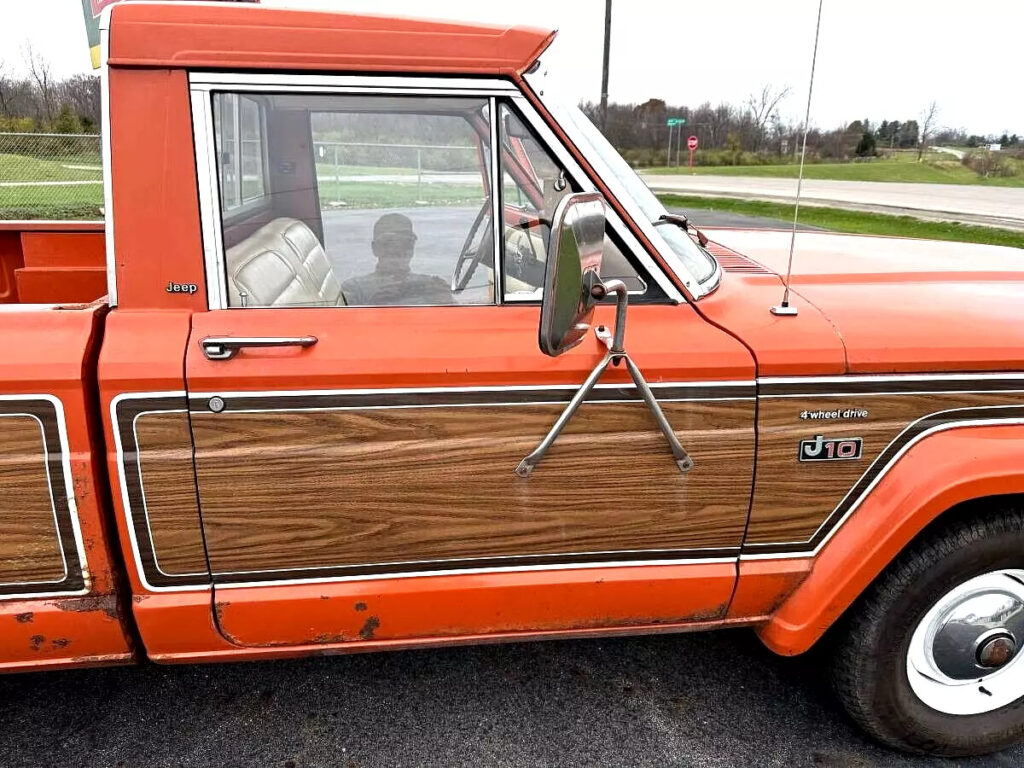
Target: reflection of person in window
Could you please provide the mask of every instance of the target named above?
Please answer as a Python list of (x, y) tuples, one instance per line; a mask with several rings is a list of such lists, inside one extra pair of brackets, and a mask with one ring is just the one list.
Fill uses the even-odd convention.
[(389, 213), (380, 217), (373, 227), (372, 249), (377, 261), (374, 272), (349, 279), (343, 283), (342, 290), (348, 305), (413, 305), (452, 304), (453, 300), (449, 286), (440, 277), (413, 273), (410, 266), (417, 237), (414, 233), (411, 220), (405, 214)]

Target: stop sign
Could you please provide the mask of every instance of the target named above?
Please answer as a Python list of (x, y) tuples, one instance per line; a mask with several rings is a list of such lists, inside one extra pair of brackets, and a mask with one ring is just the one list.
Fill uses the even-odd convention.
[(687, 143), (688, 149), (692, 151), (697, 149), (698, 145), (698, 136), (692, 135), (688, 137)]

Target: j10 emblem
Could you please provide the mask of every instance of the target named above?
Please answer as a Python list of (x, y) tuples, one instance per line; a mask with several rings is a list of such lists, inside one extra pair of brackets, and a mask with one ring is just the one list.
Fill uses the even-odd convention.
[(846, 438), (829, 438), (819, 435), (811, 439), (805, 439), (800, 442), (798, 458), (802, 462), (845, 460), (853, 460), (861, 458), (862, 452), (862, 438), (858, 437)]

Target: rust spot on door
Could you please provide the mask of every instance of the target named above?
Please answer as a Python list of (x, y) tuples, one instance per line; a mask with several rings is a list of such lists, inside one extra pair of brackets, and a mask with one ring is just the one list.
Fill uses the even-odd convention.
[(223, 616), (224, 610), (232, 604), (228, 601), (215, 603), (214, 609), (217, 623), (222, 624), (223, 620)]
[(363, 626), (359, 632), (360, 637), (365, 641), (374, 639), (375, 632), (380, 627), (380, 621), (378, 617), (374, 615), (370, 615), (367, 619)]
[(15, 615), (15, 619), (17, 623), (31, 623), (34, 618), (34, 612), (23, 612)]
[(345, 642), (348, 639), (342, 634), (319, 634), (313, 638), (313, 642), (317, 644), (332, 644)]
[(354, 610), (358, 612), (367, 611), (367, 606), (365, 602), (357, 602), (354, 606)]
[(50, 603), (63, 611), (83, 613), (102, 612), (115, 621), (120, 619), (117, 596), (113, 595), (88, 595), (88, 596), (55, 600)]
[(30, 639), (30, 645), (31, 649), (35, 651), (39, 651), (46, 640), (45, 636), (36, 634), (38, 635), (33, 635)]

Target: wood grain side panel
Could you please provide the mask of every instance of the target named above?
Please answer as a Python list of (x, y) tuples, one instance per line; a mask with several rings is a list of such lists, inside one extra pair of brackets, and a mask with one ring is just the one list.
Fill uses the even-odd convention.
[(0, 584), (25, 584), (35, 582), (61, 582), (66, 573), (48, 477), (44, 437), (40, 422), (30, 415), (0, 414)]
[[(809, 541), (880, 454), (913, 423), (931, 414), (948, 410), (1024, 404), (1024, 395), (1010, 392), (966, 393), (889, 394), (853, 393), (844, 397), (763, 397), (759, 409), (758, 470), (746, 544), (778, 544)], [(817, 436), (832, 438), (863, 437), (862, 459), (846, 461), (798, 462), (799, 441)], [(852, 409), (867, 409), (869, 416), (863, 419), (810, 420), (799, 418), (802, 412)]]
[(193, 413), (197, 473), (211, 569), (217, 574), (250, 571), (611, 551), (738, 547), (743, 535), (753, 463), (753, 401), (664, 403), (666, 413), (697, 465), (687, 476), (679, 473), (651, 416), (641, 403), (588, 403), (582, 407), (533, 475), (525, 480), (512, 474), (516, 464), (536, 445), (562, 409), (563, 404), (341, 410)]
[(188, 414), (184, 412), (142, 413), (135, 422), (135, 432), (138, 442), (140, 474), (146, 516), (151, 537), (156, 567), (166, 575), (205, 574), (207, 567), (196, 495)]

